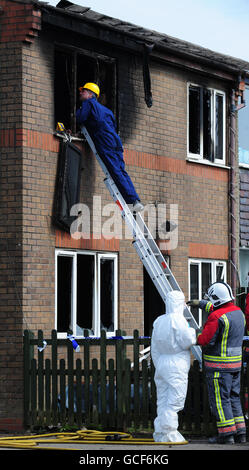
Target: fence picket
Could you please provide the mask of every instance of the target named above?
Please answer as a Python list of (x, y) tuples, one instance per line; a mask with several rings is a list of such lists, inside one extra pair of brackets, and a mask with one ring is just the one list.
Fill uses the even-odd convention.
[(66, 378), (65, 363), (65, 359), (61, 359), (60, 362), (59, 376), (60, 392), (60, 422), (63, 427), (66, 423)]
[(104, 428), (106, 427), (107, 423), (107, 415), (106, 402), (107, 404), (106, 395), (107, 390), (106, 377), (106, 334), (105, 330), (101, 330), (100, 349), (100, 392), (101, 414), (101, 422)]
[(73, 425), (74, 423), (74, 400), (75, 396), (74, 377), (74, 363), (73, 365), (74, 358), (73, 354), (74, 348), (73, 350), (72, 342), (68, 340), (67, 343), (67, 347), (68, 369), (68, 384), (67, 388), (68, 404), (68, 415), (69, 415), (68, 419), (69, 425)]
[(55, 427), (56, 426), (58, 422), (58, 394), (57, 373), (57, 334), (56, 330), (53, 330), (52, 333), (52, 423)]
[[(116, 342), (116, 389), (117, 411), (117, 425), (118, 429), (122, 428), (123, 418), (123, 363), (122, 344), (123, 340), (119, 338)], [(117, 336), (119, 332), (120, 331), (117, 331)]]
[(99, 420), (99, 416), (98, 411), (99, 407), (98, 392), (99, 389), (98, 384), (98, 362), (96, 358), (95, 357), (92, 361), (92, 402), (93, 400), (92, 409), (92, 424), (98, 426)]
[(109, 388), (109, 425), (112, 429), (115, 425), (115, 404), (116, 400), (115, 399), (115, 378), (114, 363), (114, 359), (110, 358), (108, 362), (108, 368), (109, 382), (108, 380)]
[[(84, 381), (83, 386), (84, 384), (84, 408), (85, 414), (84, 421), (86, 426), (90, 425), (90, 366), (89, 345), (89, 341), (87, 338), (84, 343), (84, 368), (83, 373)], [(83, 334), (87, 335), (87, 332)]]
[(78, 358), (76, 361), (76, 422), (78, 427), (81, 428), (82, 426), (82, 372), (81, 359)]
[(139, 360), (139, 335), (138, 330), (134, 330), (134, 337), (133, 352), (134, 374), (134, 381), (133, 385), (134, 391), (134, 426), (136, 430), (139, 426), (140, 422), (140, 402), (139, 395), (140, 397), (139, 389), (140, 385)]
[(46, 421), (46, 425), (49, 426), (51, 425), (51, 363), (50, 359), (47, 358), (45, 361), (45, 411)]
[[(44, 414), (44, 389), (43, 362), (43, 357), (44, 355), (43, 350), (38, 353), (38, 421), (40, 426), (44, 425), (43, 424)], [(38, 330), (38, 347), (42, 347), (43, 345), (43, 332), (42, 330)]]
[(125, 430), (126, 429), (130, 426), (131, 426), (131, 363), (130, 359), (126, 358), (125, 360), (124, 367), (124, 420), (123, 424)]
[(144, 359), (142, 362), (142, 394), (141, 398), (142, 404), (142, 423), (143, 427), (147, 428), (148, 426), (148, 384), (149, 386), (148, 378), (148, 374), (147, 361)]

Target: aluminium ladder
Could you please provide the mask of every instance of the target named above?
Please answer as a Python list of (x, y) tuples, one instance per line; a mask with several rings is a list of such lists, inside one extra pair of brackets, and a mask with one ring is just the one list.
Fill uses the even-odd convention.
[[(131, 230), (134, 241), (133, 244), (142, 262), (164, 303), (166, 303), (166, 296), (169, 291), (176, 290), (182, 291), (165, 260), (158, 246), (139, 212), (134, 216), (132, 211), (122, 196), (112, 178), (110, 174), (98, 153), (92, 140), (86, 128), (84, 126), (80, 129), (96, 157), (105, 175), (104, 181), (113, 199), (122, 212), (122, 217)], [(189, 326), (197, 330), (199, 327), (190, 310), (186, 304), (184, 311), (184, 316), (188, 322)], [(194, 345), (191, 349), (195, 357), (202, 366), (202, 357), (200, 345)]]

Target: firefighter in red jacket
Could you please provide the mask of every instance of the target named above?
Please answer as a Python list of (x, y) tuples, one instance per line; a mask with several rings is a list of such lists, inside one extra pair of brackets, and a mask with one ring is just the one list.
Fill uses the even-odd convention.
[[(218, 436), (210, 439), (209, 442), (228, 443), (234, 443), (234, 438), (238, 443), (246, 442), (246, 428), (240, 400), (240, 377), (242, 362), (242, 346), (245, 328), (245, 317), (242, 311), (233, 302), (234, 299), (232, 291), (228, 284), (220, 282), (216, 282), (210, 286), (205, 297), (212, 303), (213, 307), (210, 312), (202, 331), (197, 338), (197, 343), (203, 347), (203, 355), (210, 407), (212, 412), (216, 418)], [(189, 305), (203, 307), (201, 304), (197, 305), (197, 301), (190, 301)]]

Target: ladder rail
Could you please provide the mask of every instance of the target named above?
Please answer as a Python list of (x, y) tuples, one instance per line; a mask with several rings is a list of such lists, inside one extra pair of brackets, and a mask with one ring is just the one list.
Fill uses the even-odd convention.
[[(165, 304), (166, 301), (166, 295), (169, 291), (176, 290), (182, 291), (165, 260), (160, 250), (140, 213), (136, 213), (136, 219), (118, 189), (103, 161), (97, 151), (95, 145), (86, 128), (84, 126), (80, 129), (96, 157), (105, 175), (105, 184), (113, 199), (121, 210), (122, 217), (126, 222), (130, 229), (134, 239), (133, 244), (141, 260)], [(190, 326), (197, 330), (199, 327), (192, 314), (189, 307), (186, 304), (184, 311), (184, 315)], [(194, 345), (191, 349), (194, 355), (202, 366), (202, 355), (200, 346)]]

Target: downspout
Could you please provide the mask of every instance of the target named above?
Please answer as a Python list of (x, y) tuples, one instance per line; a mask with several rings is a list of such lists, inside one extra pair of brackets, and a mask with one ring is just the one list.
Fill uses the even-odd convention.
[[(239, 77), (237, 90), (232, 89), (230, 103), (230, 144), (229, 148), (230, 160), (229, 189), (229, 206), (230, 228), (230, 252), (229, 256), (230, 266), (230, 277), (231, 287), (235, 298), (236, 298), (237, 280), (237, 275), (239, 279), (237, 264), (237, 238), (236, 234), (237, 228), (237, 218), (240, 216), (237, 210), (236, 183), (236, 147), (237, 125), (237, 113), (245, 104), (243, 92), (245, 83)], [(238, 97), (241, 96), (241, 103), (238, 105)]]
[(229, 188), (229, 208), (230, 230), (230, 252), (229, 256), (230, 268), (230, 280), (231, 286), (234, 296), (236, 296), (237, 278), (237, 274), (236, 245), (237, 241), (236, 232), (236, 199), (235, 192), (236, 176), (235, 172), (236, 154), (236, 117), (235, 94), (235, 90), (232, 90), (231, 94), (230, 109), (230, 144), (229, 148), (230, 160)]

